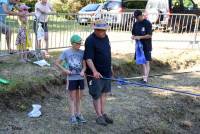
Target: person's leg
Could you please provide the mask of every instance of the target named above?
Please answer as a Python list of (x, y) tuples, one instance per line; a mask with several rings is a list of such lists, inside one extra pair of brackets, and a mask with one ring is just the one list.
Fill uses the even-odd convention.
[(11, 35), (12, 33), (9, 27), (6, 31), (6, 37), (7, 47), (9, 51), (10, 54), (11, 52)]
[(84, 84), (84, 80), (78, 80), (80, 81), (76, 81), (78, 82), (78, 86), (79, 90), (76, 91), (76, 118), (79, 123), (86, 123), (86, 121), (82, 114), (81, 113), (81, 99), (83, 95)]
[(148, 74), (147, 65), (145, 64), (142, 65), (143, 71), (143, 79), (146, 83), (147, 81), (147, 76)]
[(150, 71), (150, 63), (151, 62), (147, 61), (146, 66), (147, 73), (146, 74), (147, 82), (148, 80), (148, 79)]
[(75, 111), (76, 107), (75, 109), (76, 97), (76, 92), (74, 89), (73, 91), (69, 91), (69, 101), (68, 99), (70, 106), (70, 111), (72, 116), (75, 116)]
[(45, 32), (45, 38), (46, 48), (45, 48), (48, 55), (49, 42), (48, 36), (48, 32)]
[(81, 100), (83, 93), (83, 91), (81, 90), (76, 90), (76, 114), (79, 115), (81, 114)]
[(102, 115), (105, 114), (105, 107), (106, 101), (107, 93), (102, 93), (101, 98), (100, 96), (101, 108), (101, 113)]
[(7, 46), (9, 53), (11, 53), (11, 36), (12, 32), (10, 28), (6, 25), (5, 24), (0, 22), (0, 27), (1, 33), (5, 34)]
[(144, 68), (145, 73), (144, 77), (145, 75), (144, 80), (146, 82), (148, 82), (148, 79), (150, 71), (150, 62), (152, 58), (151, 57), (151, 51), (144, 51), (145, 56), (146, 60), (146, 64), (144, 66), (145, 70)]
[(19, 50), (20, 54), (20, 61), (23, 62), (24, 60), (23, 52), (22, 48)]
[(98, 117), (102, 116), (101, 109), (101, 97), (95, 100), (93, 98), (93, 104), (97, 117)]
[(89, 94), (92, 96), (93, 100), (93, 105), (95, 110), (96, 116), (97, 114), (96, 122), (97, 124), (105, 126), (108, 124), (105, 121), (101, 112), (101, 95), (103, 88), (101, 81), (102, 80), (98, 80), (89, 78), (87, 82), (88, 82)]
[(104, 88), (102, 92), (101, 101), (101, 112), (106, 123), (111, 124), (113, 123), (113, 119), (108, 116), (105, 111), (106, 100), (107, 98), (107, 94), (111, 92), (111, 81), (109, 80), (103, 80)]
[(37, 41), (36, 46), (36, 50), (41, 50), (41, 40), (37, 40), (36, 43)]
[(45, 49), (46, 51), (45, 55), (48, 57), (49, 56), (48, 52), (49, 44), (48, 29), (48, 25), (47, 22), (45, 23), (43, 23), (42, 27), (43, 27), (45, 34), (45, 38), (44, 36), (45, 41), (45, 45), (46, 45)]

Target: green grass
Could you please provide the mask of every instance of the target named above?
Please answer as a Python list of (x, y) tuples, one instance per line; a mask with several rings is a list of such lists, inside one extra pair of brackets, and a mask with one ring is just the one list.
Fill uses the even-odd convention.
[[(1, 77), (10, 81), (11, 82), (7, 85), (0, 84), (0, 93), (16, 92), (17, 91), (23, 92), (23, 90), (28, 90), (32, 88), (31, 86), (36, 85), (42, 85), (47, 83), (50, 81), (55, 79), (55, 76), (53, 75), (58, 75), (54, 68), (52, 67), (40, 67), (31, 63), (23, 64), (18, 62), (18, 57), (12, 57), (1, 62), (0, 65), (0, 69)], [(48, 61), (51, 63), (53, 63), (53, 61)]]
[[(34, 84), (41, 85), (47, 83), (52, 80), (54, 80), (57, 76), (61, 75), (59, 73), (53, 66), (49, 68), (48, 67), (44, 67), (42, 68), (30, 63), (26, 64), (22, 64), (18, 62), (18, 57), (17, 57), (11, 56), (13, 57), (6, 58), (1, 62), (0, 63), (0, 70), (1, 78), (9, 79), (8, 80), (12, 82), (8, 85), (0, 85), (0, 92), (10, 92), (22, 89), (32, 88), (29, 86)], [(188, 51), (186, 52), (175, 53), (172, 58), (172, 55), (166, 55), (166, 58), (154, 59), (151, 66), (151, 75), (155, 74), (166, 73), (175, 71), (179, 69), (186, 69), (193, 66), (194, 65), (199, 65), (200, 63), (199, 61), (200, 57), (199, 53), (195, 51), (190, 52)], [(123, 77), (136, 76), (140, 76), (139, 72), (140, 72), (138, 67), (133, 60), (133, 55), (119, 55), (113, 54), (113, 61), (114, 76)], [(50, 54), (55, 58), (53, 58), (47, 61), (52, 65), (54, 64), (55, 60), (60, 55), (60, 51), (55, 51)], [(176, 60), (179, 59), (178, 61)]]

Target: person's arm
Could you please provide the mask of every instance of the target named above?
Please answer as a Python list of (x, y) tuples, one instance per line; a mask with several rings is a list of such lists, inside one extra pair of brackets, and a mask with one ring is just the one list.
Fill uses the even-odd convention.
[(148, 35), (140, 36), (134, 36), (133, 34), (132, 38), (136, 40), (148, 39), (152, 38), (152, 35), (146, 34)]
[(26, 16), (34, 16), (35, 14), (35, 12), (29, 12), (31, 13), (27, 13)]
[(26, 14), (21, 13), (18, 13), (13, 11), (9, 11), (8, 8), (7, 4), (3, 4), (2, 7), (5, 13), (10, 15), (14, 15), (21, 16), (21, 17), (25, 15)]
[(84, 59), (82, 63), (83, 65), (83, 67), (80, 73), (81, 76), (84, 76), (85, 75), (86, 67), (86, 63)]
[(87, 64), (92, 71), (93, 73), (94, 78), (98, 79), (103, 78), (103, 77), (96, 69), (92, 60), (90, 59), (88, 59), (86, 60)]
[(152, 24), (149, 22), (148, 22), (145, 27), (146, 31), (146, 35), (142, 36), (134, 36), (132, 37), (136, 40), (148, 39), (152, 38)]
[(93, 42), (91, 39), (89, 41), (88, 38), (85, 42), (85, 48), (84, 55), (84, 59), (86, 62), (88, 66), (91, 70), (93, 72), (93, 76), (97, 79), (101, 78), (102, 76), (97, 70), (93, 62), (94, 58), (94, 50), (95, 52), (94, 48), (95, 50)]
[(46, 14), (47, 12), (46, 11), (42, 9), (37, 7), (36, 10), (42, 13), (42, 14)]
[(135, 29), (134, 31), (135, 27), (135, 24), (137, 23), (134, 23), (133, 26), (131, 33), (132, 33), (131, 39), (134, 40), (135, 34)]
[(61, 59), (57, 59), (56, 62), (56, 66), (60, 69), (61, 69), (63, 73), (67, 75), (71, 74), (71, 71), (66, 69), (61, 65), (62, 61)]

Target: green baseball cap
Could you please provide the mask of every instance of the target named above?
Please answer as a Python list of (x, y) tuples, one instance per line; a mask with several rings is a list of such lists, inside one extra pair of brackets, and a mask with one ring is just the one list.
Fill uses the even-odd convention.
[(70, 40), (72, 45), (77, 43), (81, 43), (82, 39), (79, 35), (73, 35)]

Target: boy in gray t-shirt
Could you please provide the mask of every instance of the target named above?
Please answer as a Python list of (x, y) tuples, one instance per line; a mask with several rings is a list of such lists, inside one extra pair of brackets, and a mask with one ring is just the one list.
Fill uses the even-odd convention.
[[(83, 59), (84, 51), (79, 49), (82, 41), (81, 37), (77, 35), (73, 35), (71, 38), (71, 41), (72, 47), (66, 50), (61, 54), (56, 63), (59, 68), (67, 75), (68, 84), (67, 84), (69, 92), (69, 98), (71, 115), (70, 122), (71, 124), (84, 123), (86, 122), (80, 111), (80, 101), (82, 97), (84, 88), (84, 77), (86, 68), (86, 64), (84, 60)], [(63, 67), (60, 63), (65, 62), (67, 66)]]

